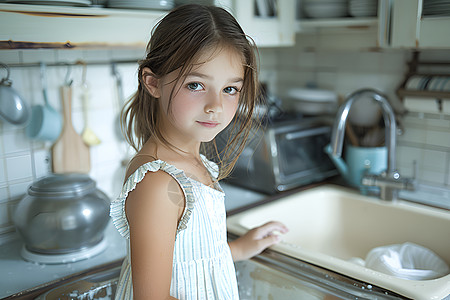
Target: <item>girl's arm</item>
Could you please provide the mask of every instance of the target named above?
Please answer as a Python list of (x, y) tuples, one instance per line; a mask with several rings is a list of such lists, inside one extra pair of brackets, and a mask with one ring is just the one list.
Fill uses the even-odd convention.
[(180, 199), (176, 199), (174, 193), (168, 194), (169, 183), (175, 180), (162, 170), (154, 173), (150, 172), (146, 174), (144, 178), (128, 196), (126, 203), (126, 213), (130, 229), (131, 267), (134, 299), (173, 299), (169, 294), (172, 272), (173, 252), (178, 219), (180, 212), (180, 203), (184, 203), (181, 188), (179, 195)]
[(261, 253), (265, 249), (279, 242), (281, 239), (277, 234), (273, 234), (275, 230), (281, 233), (285, 233), (289, 231), (286, 226), (280, 222), (272, 221), (260, 226), (255, 228), (249, 231), (244, 235), (237, 239), (229, 243), (229, 245), (232, 255), (234, 261), (244, 260), (252, 257)]

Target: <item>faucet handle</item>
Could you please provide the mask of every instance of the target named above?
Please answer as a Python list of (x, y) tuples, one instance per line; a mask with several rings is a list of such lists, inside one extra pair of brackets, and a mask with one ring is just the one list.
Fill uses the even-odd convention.
[(407, 178), (403, 179), (405, 180), (405, 187), (404, 189), (411, 191), (412, 191), (416, 190), (417, 184), (417, 180), (414, 178)]
[(413, 174), (412, 178), (415, 179), (417, 178), (418, 171), (418, 167), (417, 160), (413, 160), (412, 165), (413, 163)]
[(362, 184), (366, 186), (376, 186), (380, 188), (380, 197), (385, 200), (393, 200), (395, 196), (394, 190), (415, 190), (417, 184), (415, 178), (402, 178), (398, 172), (394, 171), (395, 172), (388, 173), (384, 172), (378, 175), (372, 174), (367, 174), (363, 176), (362, 180)]

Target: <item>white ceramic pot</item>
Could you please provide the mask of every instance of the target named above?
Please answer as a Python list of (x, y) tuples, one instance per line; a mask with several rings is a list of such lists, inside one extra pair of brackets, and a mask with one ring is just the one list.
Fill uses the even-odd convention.
[(304, 114), (311, 115), (333, 114), (336, 113), (338, 106), (338, 98), (336, 93), (332, 91), (328, 90), (320, 89), (300, 88), (296, 88), (288, 91), (288, 96), (292, 101), (294, 109), (299, 112)]

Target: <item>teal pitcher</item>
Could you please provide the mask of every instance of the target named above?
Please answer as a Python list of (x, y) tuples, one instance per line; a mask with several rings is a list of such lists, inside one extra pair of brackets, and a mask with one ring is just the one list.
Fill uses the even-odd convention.
[(379, 174), (387, 170), (387, 147), (358, 147), (350, 145), (346, 145), (345, 160), (332, 154), (331, 145), (326, 145), (325, 151), (336, 166), (339, 172), (350, 185), (358, 188), (363, 192), (372, 190), (377, 192), (378, 188), (362, 186), (361, 182), (362, 178), (365, 174)]

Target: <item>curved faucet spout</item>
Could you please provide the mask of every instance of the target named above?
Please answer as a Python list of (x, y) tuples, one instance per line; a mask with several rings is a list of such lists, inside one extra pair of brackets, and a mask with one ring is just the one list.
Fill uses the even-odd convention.
[(380, 198), (386, 200), (393, 200), (397, 198), (397, 189), (407, 189), (411, 190), (415, 189), (415, 180), (401, 178), (399, 173), (396, 170), (395, 156), (396, 154), (396, 122), (394, 112), (387, 99), (384, 95), (377, 91), (372, 89), (361, 89), (351, 94), (343, 105), (338, 110), (331, 137), (330, 145), (325, 150), (331, 155), (338, 158), (342, 155), (342, 150), (343, 146), (345, 129), (347, 120), (352, 104), (362, 98), (368, 96), (375, 100), (381, 106), (385, 125), (385, 136), (387, 151), (387, 171), (379, 175), (367, 174), (362, 177), (362, 185), (377, 186), (380, 188)]
[(386, 146), (388, 151), (387, 174), (393, 174), (396, 170), (395, 154), (396, 144), (396, 126), (395, 115), (392, 108), (389, 103), (386, 96), (379, 92), (373, 89), (365, 88), (356, 91), (347, 97), (345, 104), (341, 105), (337, 113), (332, 132), (331, 141), (332, 155), (339, 157), (342, 155), (343, 144), (346, 124), (351, 107), (354, 102), (366, 97), (370, 97), (379, 103), (382, 110), (385, 127), (385, 134)]

